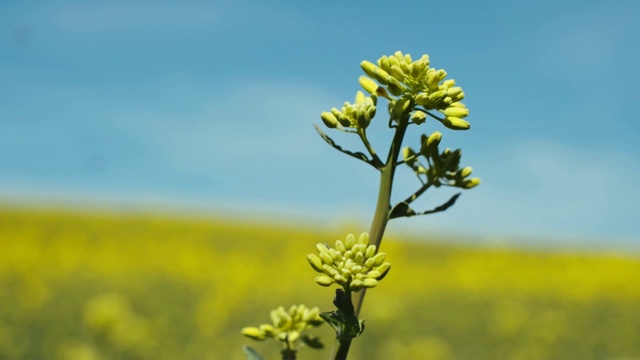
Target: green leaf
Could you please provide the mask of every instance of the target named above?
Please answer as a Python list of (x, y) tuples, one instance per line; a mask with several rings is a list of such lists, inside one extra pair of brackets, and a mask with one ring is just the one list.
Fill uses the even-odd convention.
[(422, 215), (431, 214), (444, 211), (453, 205), (461, 194), (462, 193), (457, 193), (451, 197), (448, 201), (437, 207), (433, 209), (417, 213), (412, 209), (409, 206), (406, 202), (401, 202), (394, 206), (390, 213), (390, 219), (401, 217), (410, 217), (418, 215)]
[(337, 150), (344, 153), (357, 159), (365, 162), (375, 167), (373, 163), (364, 153), (360, 152), (354, 152), (347, 150), (343, 149), (342, 147), (338, 145), (315, 124), (313, 126), (322, 138), (331, 146)]
[(246, 345), (243, 345), (243, 351), (246, 355), (247, 356), (247, 360), (264, 360), (264, 359), (260, 353), (256, 350)]

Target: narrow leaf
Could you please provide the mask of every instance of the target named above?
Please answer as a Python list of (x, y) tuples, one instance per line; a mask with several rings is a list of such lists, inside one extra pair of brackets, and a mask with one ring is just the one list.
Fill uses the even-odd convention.
[(243, 345), (243, 351), (247, 357), (247, 360), (264, 360), (264, 359), (260, 353), (256, 350), (246, 345)]
[(340, 146), (336, 144), (334, 140), (324, 133), (318, 126), (314, 124), (313, 126), (322, 138), (331, 146), (337, 150), (348, 155), (365, 162), (375, 167), (375, 166), (372, 162), (364, 153), (360, 152), (354, 152), (344, 149)]

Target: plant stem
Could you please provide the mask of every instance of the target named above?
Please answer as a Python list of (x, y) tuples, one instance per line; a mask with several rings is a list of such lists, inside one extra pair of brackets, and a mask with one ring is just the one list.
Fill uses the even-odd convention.
[[(370, 244), (375, 245), (378, 252), (389, 218), (391, 205), (390, 203), (394, 177), (399, 155), (408, 124), (405, 120), (397, 126), (390, 148), (386, 164), (381, 169), (380, 183), (376, 208), (369, 232), (370, 238)], [(363, 304), (366, 289), (356, 292), (354, 302), (356, 315), (359, 315), (361, 309)]]
[(341, 340), (337, 349), (337, 351), (333, 357), (334, 360), (345, 360), (347, 359), (348, 351), (349, 351), (352, 340), (350, 337), (349, 339)]
[[(388, 222), (389, 221), (391, 196), (395, 169), (398, 164), (398, 159), (408, 124), (408, 115), (397, 127), (390, 147), (386, 164), (381, 169), (380, 183), (376, 208), (369, 232), (370, 238), (369, 244), (375, 245), (378, 251)], [(338, 344), (334, 344), (331, 359), (338, 360), (342, 360), (346, 359), (351, 343), (352, 338), (347, 340), (339, 340)], [(363, 289), (354, 294), (354, 307), (356, 316), (359, 315), (367, 289)]]

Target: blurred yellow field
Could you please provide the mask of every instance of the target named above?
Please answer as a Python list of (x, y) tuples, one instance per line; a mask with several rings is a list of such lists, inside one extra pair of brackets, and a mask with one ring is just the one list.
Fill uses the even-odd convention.
[[(317, 242), (331, 242), (346, 235), (304, 228), (238, 222), (134, 215), (4, 209), (0, 211), (0, 359), (58, 359), (62, 360), (123, 359), (243, 359), (241, 345), (250, 344), (271, 359), (278, 359), (278, 343), (255, 343), (241, 336), (240, 328), (268, 322), (270, 310), (280, 305), (304, 304), (331, 311), (332, 291), (314, 284), (315, 273), (304, 259)], [(614, 359), (619, 360), (640, 359), (640, 259), (632, 256), (522, 251), (446, 245), (435, 242), (409, 242), (391, 238), (382, 243), (392, 267), (388, 277), (368, 294), (362, 315), (368, 327), (352, 348), (353, 359)], [(303, 349), (299, 359), (327, 359), (329, 352)], [(326, 325), (317, 332), (329, 346), (333, 335)]]

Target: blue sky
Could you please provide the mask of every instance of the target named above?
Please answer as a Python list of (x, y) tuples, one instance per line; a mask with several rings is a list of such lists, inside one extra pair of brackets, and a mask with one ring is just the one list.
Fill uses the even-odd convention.
[[(268, 216), (331, 224), (354, 219), (366, 224), (373, 212), (378, 179), (374, 170), (327, 147), (312, 129), (321, 112), (353, 100), (361, 71), (358, 63), (400, 50), (416, 57), (429, 53), (432, 67), (443, 68), (464, 88), (472, 130), (453, 133), (434, 123), (423, 124), (422, 132), (443, 131), (443, 146), (463, 149), (463, 165), (471, 165), (483, 182), (480, 187), (464, 193), (454, 208), (442, 214), (392, 222), (390, 230), (426, 233), (440, 231), (508, 239), (514, 237), (558, 239), (571, 242), (587, 239), (604, 244), (623, 241), (640, 245), (638, 211), (640, 167), (640, 111), (637, 106), (640, 54), (640, 4), (636, 1), (436, 2), (406, 1), (401, 4), (387, 2), (210, 1), (192, 2), (135, 1), (4, 1), (0, 3), (0, 198), (4, 202), (117, 204), (152, 209), (173, 208)], [(380, 151), (389, 137), (381, 111), (369, 130)], [(404, 198), (418, 186), (409, 173), (399, 173), (394, 198)], [(417, 207), (431, 208), (450, 193), (427, 193)], [(418, 144), (419, 131), (406, 136), (408, 145)], [(336, 141), (357, 146), (350, 138), (337, 134)]]

